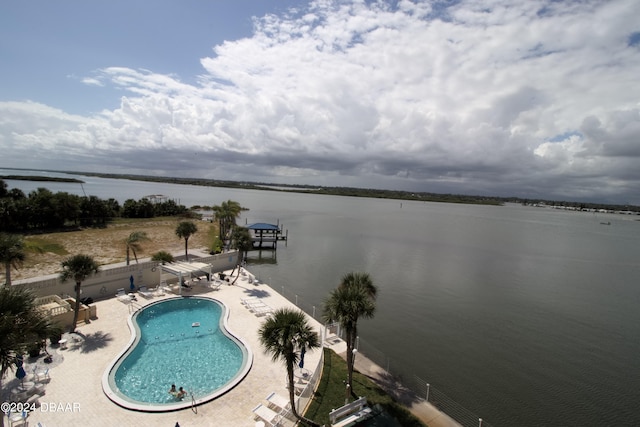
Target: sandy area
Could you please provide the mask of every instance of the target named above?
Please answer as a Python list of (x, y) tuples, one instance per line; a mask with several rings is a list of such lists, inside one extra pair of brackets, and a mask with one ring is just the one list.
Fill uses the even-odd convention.
[[(61, 271), (61, 262), (70, 256), (77, 254), (91, 255), (100, 265), (126, 261), (126, 249), (125, 240), (132, 231), (145, 231), (150, 240), (141, 243), (142, 251), (137, 254), (138, 258), (144, 258), (149, 257), (154, 253), (162, 250), (177, 255), (184, 253), (184, 239), (180, 238), (174, 233), (178, 223), (185, 219), (162, 219), (119, 221), (102, 229), (91, 229), (60, 233), (40, 234), (32, 236), (25, 236), (25, 241), (34, 240), (40, 243), (56, 243), (64, 247), (63, 255), (50, 252), (40, 253), (28, 251), (26, 260), (18, 270), (13, 269), (11, 273), (12, 280), (28, 278), (58, 273)], [(215, 228), (213, 223), (195, 220), (198, 231), (188, 239), (188, 249), (201, 249), (207, 251), (210, 246), (210, 228)], [(5, 278), (4, 267), (0, 271), (0, 283), (4, 283)], [(130, 262), (135, 263), (134, 256), (130, 253)]]

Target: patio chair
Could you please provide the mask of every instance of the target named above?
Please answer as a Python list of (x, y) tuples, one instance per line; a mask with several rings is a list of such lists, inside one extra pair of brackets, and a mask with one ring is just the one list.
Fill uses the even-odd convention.
[(265, 406), (260, 404), (251, 411), (257, 416), (255, 417), (264, 421), (267, 425), (272, 426), (279, 422), (281, 418), (280, 414)]
[(47, 368), (43, 370), (35, 370), (34, 373), (34, 378), (35, 382), (42, 383), (49, 382), (50, 380), (49, 372), (49, 368)]
[(10, 412), (7, 414), (9, 422), (9, 427), (14, 427), (19, 425), (24, 426), (28, 426), (27, 420), (28, 414), (25, 410), (21, 413), (13, 413), (13, 414)]
[(33, 370), (33, 381), (37, 382), (38, 383), (47, 383), (51, 381), (51, 377), (49, 375), (49, 367), (44, 370), (40, 370), (37, 368)]
[[(300, 396), (301, 396), (306, 389), (309, 383), (297, 382), (295, 383), (294, 384), (294, 391), (295, 395)], [(288, 385), (287, 383), (287, 387), (288, 389)]]

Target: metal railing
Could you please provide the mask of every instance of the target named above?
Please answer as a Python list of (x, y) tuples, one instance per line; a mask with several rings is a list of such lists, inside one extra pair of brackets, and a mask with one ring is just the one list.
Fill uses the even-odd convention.
[[(392, 376), (401, 384), (413, 392), (417, 398), (428, 402), (464, 427), (493, 427), (476, 414), (461, 405), (413, 373), (406, 372), (401, 368), (402, 364), (396, 363), (383, 352), (368, 343), (358, 336), (358, 351)], [(322, 307), (306, 301), (301, 297), (282, 286), (279, 293), (315, 319), (322, 323), (321, 315)], [(275, 289), (279, 289), (270, 284), (268, 285)], [(336, 334), (341, 337), (341, 330)]]

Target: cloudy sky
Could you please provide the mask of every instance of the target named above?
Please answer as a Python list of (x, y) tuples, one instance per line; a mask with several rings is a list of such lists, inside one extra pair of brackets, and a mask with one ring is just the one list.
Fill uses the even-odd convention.
[(114, 0), (97, 2), (36, 0), (3, 2), (0, 23), (0, 166), (325, 185), (612, 202), (640, 205), (640, 2), (636, 0), (540, 0), (314, 1), (286, 0), (180, 1)]

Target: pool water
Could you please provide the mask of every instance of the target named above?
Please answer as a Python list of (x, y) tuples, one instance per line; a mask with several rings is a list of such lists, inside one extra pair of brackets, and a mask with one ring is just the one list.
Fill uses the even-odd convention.
[(132, 316), (131, 321), (136, 333), (134, 344), (114, 365), (110, 374), (109, 383), (123, 400), (144, 405), (173, 406), (181, 402), (168, 392), (172, 384), (185, 389), (190, 393), (184, 400), (189, 407), (192, 401), (215, 397), (216, 391), (225, 390), (230, 384), (240, 381), (248, 370), (248, 352), (243, 344), (224, 329), (224, 306), (218, 301), (205, 298), (187, 297), (162, 301), (148, 306)]

